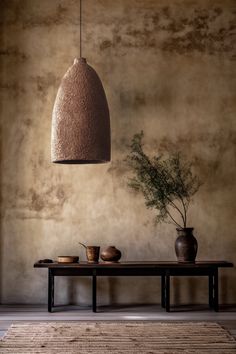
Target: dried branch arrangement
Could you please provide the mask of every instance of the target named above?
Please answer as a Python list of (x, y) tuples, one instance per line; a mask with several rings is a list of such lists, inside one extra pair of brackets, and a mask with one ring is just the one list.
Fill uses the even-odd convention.
[(128, 185), (133, 189), (143, 194), (145, 199), (145, 203), (148, 208), (156, 209), (157, 213), (156, 218), (156, 223), (165, 222), (172, 223), (182, 229), (187, 227), (187, 214), (190, 202), (193, 196), (198, 190), (201, 184), (199, 178), (193, 174), (192, 167), (192, 163), (187, 162), (182, 158), (180, 153), (168, 154), (165, 156), (161, 155), (157, 155), (151, 158), (144, 153), (142, 140), (144, 136), (143, 131), (133, 137), (130, 147), (130, 153), (125, 159), (134, 174), (133, 178), (129, 178)]

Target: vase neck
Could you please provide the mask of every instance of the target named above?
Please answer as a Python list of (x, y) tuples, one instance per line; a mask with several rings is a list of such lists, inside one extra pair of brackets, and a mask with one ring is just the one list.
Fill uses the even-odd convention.
[(183, 236), (187, 236), (192, 235), (192, 233), (194, 229), (195, 228), (189, 227), (185, 228), (178, 228), (176, 229), (178, 234), (179, 235)]
[(185, 231), (189, 230), (193, 231), (195, 229), (192, 227), (185, 227), (181, 228), (176, 228), (177, 231), (182, 230), (187, 230)]

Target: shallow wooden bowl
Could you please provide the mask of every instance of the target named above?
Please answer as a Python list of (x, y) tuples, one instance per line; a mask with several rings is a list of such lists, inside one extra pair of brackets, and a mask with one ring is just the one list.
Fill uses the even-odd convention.
[(77, 263), (79, 261), (79, 257), (77, 256), (58, 256), (57, 259), (58, 263)]

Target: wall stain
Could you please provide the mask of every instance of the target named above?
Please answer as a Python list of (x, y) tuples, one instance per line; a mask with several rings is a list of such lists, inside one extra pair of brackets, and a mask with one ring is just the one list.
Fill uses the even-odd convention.
[(32, 126), (32, 122), (33, 124), (32, 119), (28, 118), (24, 118), (26, 119), (23, 119), (22, 123), (27, 129)]
[(127, 177), (127, 172), (129, 172), (129, 169), (127, 165), (124, 160), (120, 159), (116, 159), (111, 162), (110, 166), (107, 171), (110, 174), (114, 177), (118, 179), (125, 176)]
[(100, 50), (102, 50), (102, 51), (112, 46), (112, 42), (109, 40), (104, 40), (100, 45)]
[(163, 85), (161, 90), (144, 91), (145, 90), (134, 88), (129, 90), (123, 88), (119, 88), (119, 96), (120, 106), (122, 110), (137, 110), (148, 105), (149, 107), (158, 105), (164, 107), (169, 107), (173, 101), (174, 97), (170, 87)]
[[(236, 161), (236, 134), (233, 132), (223, 132), (221, 131), (210, 136), (207, 132), (199, 136), (195, 134), (184, 136), (178, 136), (178, 138), (174, 140), (166, 136), (165, 136), (157, 141), (149, 141), (146, 148), (149, 148), (149, 154), (155, 156), (156, 152), (165, 156), (166, 153), (173, 153), (180, 152), (186, 160), (191, 159), (194, 167), (197, 171), (197, 173), (202, 181), (209, 181), (212, 177), (216, 183), (209, 183), (208, 190), (212, 192), (213, 190), (218, 188), (218, 182), (227, 185), (232, 184), (233, 178), (229, 171), (221, 171), (224, 164), (222, 157), (229, 151), (234, 151), (235, 159)], [(122, 138), (122, 142), (118, 142), (116, 146), (125, 146), (124, 159), (113, 159), (107, 173), (112, 175), (113, 178), (117, 178), (123, 185), (125, 181), (121, 179), (122, 177), (127, 178), (130, 174), (130, 170), (125, 161), (125, 159), (130, 149), (129, 147), (130, 141)], [(192, 151), (195, 145), (203, 147), (208, 153), (207, 157), (201, 156), (201, 154), (191, 153), (191, 157), (187, 156), (187, 152)], [(150, 151), (154, 151), (151, 154)]]
[[(234, 152), (234, 158), (236, 161), (236, 135), (233, 131), (227, 132), (221, 131), (212, 135), (206, 132), (199, 135), (194, 134), (186, 136), (180, 136), (174, 141), (166, 137), (163, 137), (158, 144), (158, 150), (160, 154), (164, 154), (168, 151), (172, 153), (179, 151), (188, 159), (186, 152), (192, 151), (191, 158), (200, 178), (204, 181), (208, 181), (208, 191), (217, 190), (219, 183), (225, 186), (232, 184), (232, 176), (229, 170), (225, 171), (223, 168), (224, 164), (224, 157), (229, 151)], [(208, 152), (206, 157), (205, 155), (193, 153), (195, 146), (199, 146)], [(210, 178), (214, 178), (214, 183), (209, 183)]]
[(9, 185), (5, 185), (4, 188), (8, 190), (7, 198), (5, 202), (5, 211), (3, 212), (3, 216), (9, 214), (9, 211), (14, 214), (16, 218), (23, 219), (43, 219), (62, 220), (62, 214), (63, 206), (70, 196), (70, 187), (63, 184), (58, 184), (54, 186), (42, 185), (37, 188), (30, 188), (24, 192), (20, 187)]
[(209, 148), (209, 149), (213, 150), (215, 154), (223, 154), (228, 148), (236, 146), (236, 134), (232, 131), (220, 131), (211, 135), (208, 132), (202, 133), (199, 135), (195, 133), (190, 135), (184, 136), (178, 136), (178, 138), (174, 140), (169, 138), (166, 136), (161, 139), (158, 145), (159, 150), (162, 154), (166, 151), (175, 152), (181, 147), (181, 149), (188, 151), (189, 148), (197, 144), (199, 144)]
[(22, 1), (16, 2), (14, 7), (8, 0), (2, 0), (4, 3), (3, 7), (4, 11), (4, 15), (0, 18), (0, 24), (10, 26), (14, 25), (17, 26), (21, 26), (22, 29), (28, 29), (36, 27), (48, 27), (62, 25), (79, 25), (79, 16), (75, 17), (69, 16), (68, 7), (59, 4), (53, 8), (54, 12), (49, 15), (40, 15), (37, 7), (29, 14), (24, 11), (24, 6), (22, 6)]
[(43, 26), (48, 27), (64, 24), (68, 22), (67, 17), (67, 15), (68, 9), (60, 4), (56, 7), (56, 12), (50, 16), (42, 16), (44, 17), (37, 16), (29, 18), (22, 24), (24, 29)]
[(37, 212), (42, 210), (44, 207), (44, 202), (42, 194), (35, 193), (37, 192), (31, 188), (30, 191), (29, 190), (31, 197), (30, 195), (31, 202), (30, 209), (37, 211)]
[(46, 97), (48, 93), (48, 89), (52, 87), (53, 88), (58, 88), (61, 80), (60, 78), (55, 76), (53, 73), (50, 72), (43, 76), (37, 75), (36, 77), (32, 77), (32, 80), (36, 85), (37, 90), (41, 97), (44, 98)]
[(134, 91), (136, 90), (130, 91), (125, 91), (120, 89), (120, 95), (119, 93), (120, 100), (120, 104), (122, 108), (123, 109), (130, 108), (128, 109), (135, 107), (133, 108), (138, 109), (142, 106), (145, 106), (146, 102), (146, 100), (149, 101), (153, 99), (149, 96), (148, 98), (143, 91)]
[(12, 57), (18, 61), (22, 62), (28, 60), (29, 58), (29, 56), (25, 53), (20, 50), (17, 46), (10, 46), (12, 47), (7, 47), (4, 49), (0, 49), (0, 56)]
[(27, 92), (25, 87), (21, 85), (18, 81), (13, 81), (8, 83), (0, 82), (0, 90), (7, 91), (10, 93), (11, 97), (16, 98), (20, 96), (22, 94), (26, 94), (26, 92)]
[(204, 53), (210, 55), (223, 54), (227, 53), (229, 59), (234, 60), (236, 56), (236, 46), (234, 46), (236, 34), (235, 28), (236, 19), (235, 12), (232, 11), (226, 21), (224, 17), (226, 14), (221, 7), (201, 9), (190, 7), (188, 15), (185, 8), (185, 15), (176, 17), (170, 7), (166, 6), (159, 10), (142, 10), (142, 18), (140, 14), (140, 21), (129, 21), (120, 29), (120, 23), (114, 23), (112, 31), (112, 40), (105, 39), (101, 39), (100, 50), (106, 50), (111, 47), (138, 48), (142, 47), (154, 49), (155, 51), (160, 50), (164, 52), (176, 53), (181, 55), (196, 52)]
[(40, 190), (36, 190), (32, 188), (29, 189), (29, 196), (28, 194), (29, 202), (29, 210), (33, 210), (34, 211), (39, 212), (46, 209), (49, 210), (53, 211), (57, 211), (61, 210), (64, 204), (67, 199), (67, 197), (64, 190), (64, 186), (62, 185), (56, 185), (55, 187), (45, 188), (44, 187), (44, 191), (41, 187)]
[(44, 75), (45, 76), (40, 75), (34, 76), (29, 77), (27, 81), (22, 83), (19, 82), (19, 80), (10, 82), (0, 82), (0, 90), (10, 91), (9, 92), (12, 96), (12, 97), (16, 98), (23, 94), (27, 95), (28, 91), (27, 85), (31, 85), (38, 95), (41, 99), (45, 99), (46, 98), (48, 94), (48, 90), (51, 88), (58, 88), (60, 83), (61, 79), (53, 74), (54, 73), (49, 72)]

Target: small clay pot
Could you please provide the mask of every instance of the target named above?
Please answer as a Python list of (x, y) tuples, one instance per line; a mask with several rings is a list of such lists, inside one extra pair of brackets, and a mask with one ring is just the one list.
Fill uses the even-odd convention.
[(88, 246), (86, 247), (86, 251), (87, 261), (90, 263), (97, 263), (99, 259), (100, 247), (98, 246)]
[(106, 262), (118, 262), (120, 260), (121, 256), (121, 251), (119, 250), (114, 246), (109, 246), (101, 252), (101, 259)]

